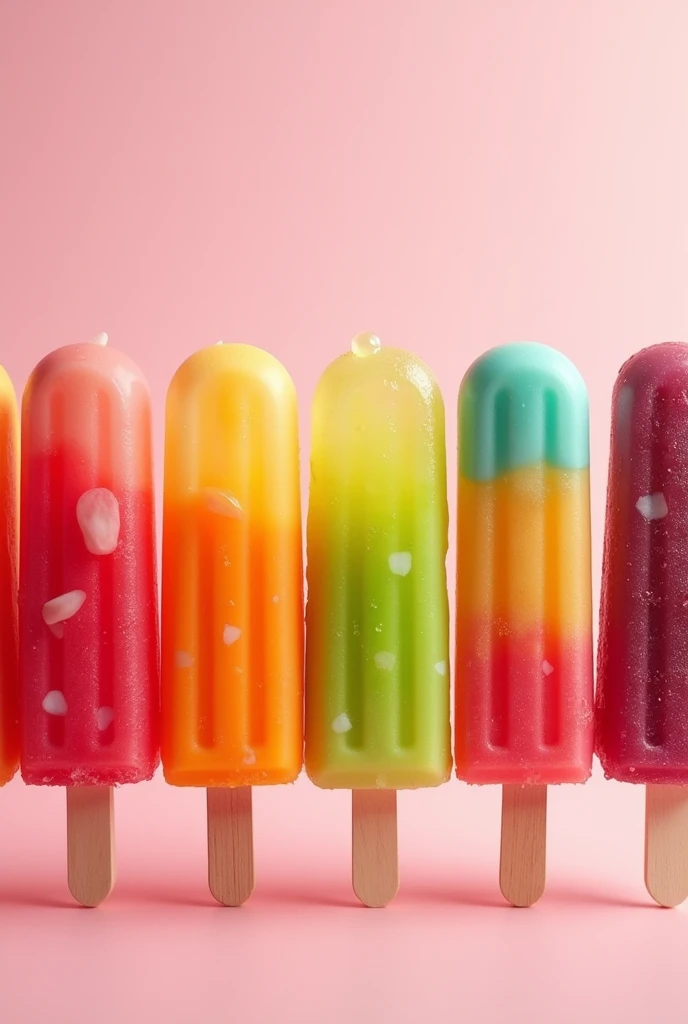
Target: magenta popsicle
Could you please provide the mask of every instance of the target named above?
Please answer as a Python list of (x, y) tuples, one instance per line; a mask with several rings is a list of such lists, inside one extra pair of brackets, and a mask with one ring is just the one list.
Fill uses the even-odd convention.
[(599, 645), (596, 738), (597, 752), (607, 775), (621, 781), (640, 783), (688, 783), (688, 345), (675, 343), (653, 346), (632, 357), (621, 369), (614, 392)]
[(647, 785), (645, 853), (645, 881), (649, 892), (658, 903), (671, 907), (688, 897), (688, 697), (688, 345), (675, 343), (652, 346), (632, 357), (621, 369), (614, 389), (598, 659), (598, 685), (596, 703), (596, 749), (608, 778)]

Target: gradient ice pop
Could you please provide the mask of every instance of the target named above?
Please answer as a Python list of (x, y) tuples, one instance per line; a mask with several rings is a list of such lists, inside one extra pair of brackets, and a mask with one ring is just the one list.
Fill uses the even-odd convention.
[(19, 716), (18, 655), (18, 486), (19, 427), (16, 398), (12, 384), (5, 370), (0, 367), (0, 786), (10, 780), (15, 773), (19, 762)]
[(163, 763), (166, 780), (177, 785), (246, 786), (292, 782), (301, 770), (303, 741), (303, 591), (297, 401), (293, 384), (285, 368), (267, 352), (245, 345), (217, 345), (192, 355), (175, 374), (167, 398), (163, 554)]
[(451, 766), (449, 717), (448, 610), (446, 586), (447, 514), (443, 401), (431, 373), (419, 359), (400, 350), (380, 348), (378, 340), (366, 335), (355, 340), (352, 352), (337, 359), (325, 372), (317, 388), (313, 409), (311, 477), (307, 546), (306, 768), (313, 782), (325, 788), (409, 788), (438, 785), (448, 778)]
[(688, 784), (688, 344), (670, 343), (648, 347), (628, 360), (621, 369), (614, 387), (598, 659), (598, 684), (596, 714), (596, 750), (607, 776), (624, 782)]
[(138, 367), (126, 356), (103, 344), (82, 344), (61, 348), (47, 356), (34, 370), (25, 389), (22, 411), (20, 642), (20, 676), (22, 696), (22, 776), (31, 784), (108, 786), (151, 778), (158, 762), (159, 687), (150, 400), (147, 384)]
[(459, 406), (458, 552), (456, 670), (456, 763), (458, 776), (471, 783), (544, 784), (584, 781), (590, 775), (592, 751), (592, 667), (588, 408), (586, 388), (577, 370), (561, 353), (540, 344), (513, 344), (490, 350), (472, 365), (461, 384)]

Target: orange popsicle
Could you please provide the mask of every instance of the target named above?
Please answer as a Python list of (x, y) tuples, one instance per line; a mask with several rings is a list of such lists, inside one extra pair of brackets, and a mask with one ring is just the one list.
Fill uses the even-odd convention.
[(19, 762), (18, 687), (17, 653), (18, 633), (17, 621), (18, 553), (18, 461), (19, 437), (17, 403), (11, 382), (4, 369), (0, 367), (0, 766), (0, 786), (9, 781), (15, 773)]
[[(296, 391), (284, 367), (268, 353), (249, 346), (220, 344), (191, 355), (174, 376), (167, 397), (163, 545), (162, 640), (163, 715), (162, 756), (166, 781), (179, 786), (237, 787), (292, 782), (302, 766), (303, 587)], [(241, 797), (209, 792), (210, 839), (213, 844), (212, 809), (226, 817), (241, 811), (250, 823), (250, 792)]]

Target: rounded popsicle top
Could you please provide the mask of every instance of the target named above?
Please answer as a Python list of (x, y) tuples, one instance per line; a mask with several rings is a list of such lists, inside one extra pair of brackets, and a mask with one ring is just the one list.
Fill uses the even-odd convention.
[(107, 482), (99, 472), (97, 483), (111, 488), (115, 486), (150, 491), (152, 484), (151, 420), (151, 399), (147, 381), (137, 364), (127, 355), (107, 345), (107, 335), (101, 334), (89, 342), (60, 347), (43, 358), (30, 374), (22, 399), (22, 447), (25, 457), (68, 457), (85, 465), (108, 464)]
[(509, 471), (544, 462), (556, 468), (567, 470), (585, 469), (589, 464), (589, 419), (587, 391), (582, 376), (570, 360), (552, 347), (535, 343), (513, 343), (493, 348), (477, 359), (464, 376), (459, 395), (459, 447), (460, 471), (463, 476), (478, 480), (491, 480)]
[(351, 342), (351, 350), (335, 359), (325, 370), (321, 377), (316, 390), (316, 406), (320, 398), (327, 395), (330, 402), (335, 398), (341, 398), (343, 393), (352, 396), (362, 389), (372, 398), (382, 403), (395, 402), (404, 395), (421, 399), (424, 408), (438, 401), (443, 412), (443, 403), (440, 389), (430, 369), (420, 358), (405, 350), (384, 346), (375, 334), (365, 332), (355, 336)]
[(108, 334), (101, 333), (89, 342), (63, 346), (51, 352), (40, 361), (31, 373), (24, 392), (24, 401), (31, 399), (36, 400), (43, 393), (65, 385), (79, 378), (87, 378), (110, 390), (111, 396), (126, 399), (137, 392), (149, 399), (149, 388), (147, 380), (138, 366), (130, 357), (107, 344)]
[(645, 388), (672, 387), (678, 380), (683, 390), (688, 376), (688, 344), (681, 342), (665, 342), (646, 347), (627, 359), (620, 369), (614, 388), (617, 393), (626, 386), (636, 390)]
[(195, 352), (184, 361), (175, 373), (168, 390), (168, 398), (180, 391), (203, 391), (217, 384), (219, 378), (232, 378), (245, 383), (252, 382), (263, 387), (276, 398), (283, 397), (295, 400), (296, 396), (292, 378), (282, 363), (273, 355), (261, 348), (241, 343), (226, 344), (221, 341)]

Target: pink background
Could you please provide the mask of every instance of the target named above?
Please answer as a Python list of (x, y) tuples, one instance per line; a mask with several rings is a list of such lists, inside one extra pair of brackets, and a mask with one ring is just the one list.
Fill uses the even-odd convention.
[[(0, 0), (1, 357), (20, 390), (33, 364), (50, 348), (103, 331), (138, 360), (152, 381), (160, 456), (165, 388), (178, 364), (193, 350), (221, 338), (264, 345), (282, 359), (295, 377), (302, 403), (304, 466), (308, 452), (309, 407), (316, 377), (361, 329), (422, 353), (438, 375), (447, 401), (450, 483), (454, 489), (455, 396), (465, 367), (486, 346), (520, 338), (549, 342), (576, 360), (591, 388), (595, 573), (597, 593), (611, 387), (623, 357), (647, 343), (688, 336), (688, 60), (688, 7), (683, 0), (345, 0), (100, 0)], [(349, 799), (308, 784), (256, 793), (258, 888), (241, 912), (215, 907), (205, 888), (204, 794), (167, 788), (160, 779), (117, 793), (119, 882), (111, 900), (96, 913), (73, 908), (65, 886), (64, 793), (11, 784), (0, 793), (0, 992), (3, 1022), (190, 1021), (293, 1022), (479, 1020), (557, 1021), (677, 1019), (684, 1011), (688, 917), (652, 907), (642, 884), (642, 790), (604, 782), (598, 770), (590, 785), (551, 792), (548, 892), (532, 912), (504, 908), (497, 887), (499, 790), (452, 785), (400, 797), (401, 893), (387, 912), (359, 910), (349, 889)]]

